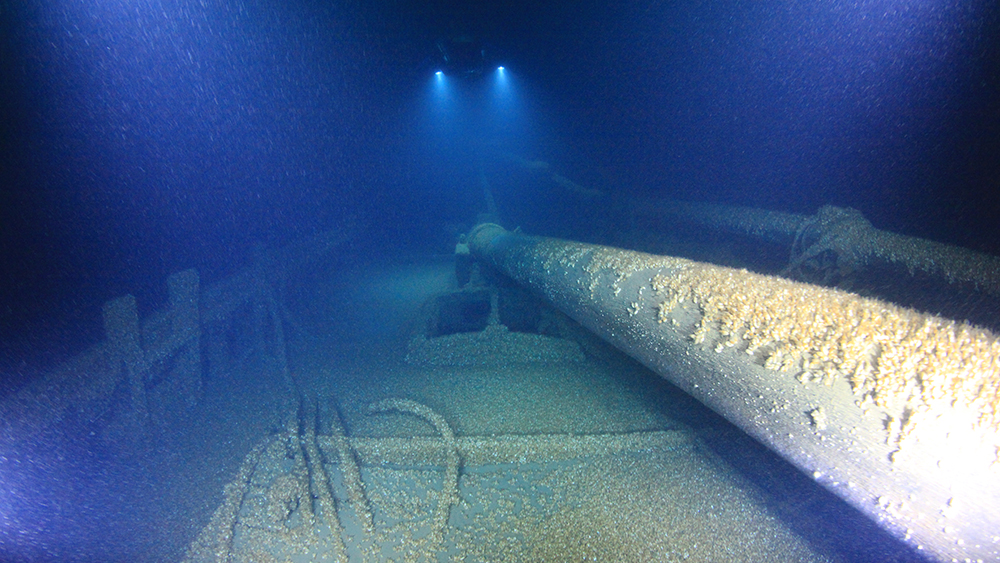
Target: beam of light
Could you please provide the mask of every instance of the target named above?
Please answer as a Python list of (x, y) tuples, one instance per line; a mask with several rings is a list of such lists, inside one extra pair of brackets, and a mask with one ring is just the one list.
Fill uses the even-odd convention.
[(509, 94), (510, 87), (508, 74), (504, 66), (499, 66), (496, 70), (494, 79), (495, 83), (494, 89), (497, 95), (508, 96)]
[(428, 82), (426, 93), (429, 113), (436, 127), (447, 126), (452, 120), (455, 113), (456, 97), (456, 83), (442, 70), (436, 70)]
[(450, 82), (445, 75), (444, 72), (439, 70), (440, 71), (435, 72), (431, 87), (434, 99), (439, 102), (446, 102), (451, 96), (451, 92), (452, 88)]
[(513, 95), (512, 91), (511, 78), (504, 66), (498, 66), (494, 74), (493, 79), (492, 92), (494, 101), (499, 109), (509, 106), (512, 102)]

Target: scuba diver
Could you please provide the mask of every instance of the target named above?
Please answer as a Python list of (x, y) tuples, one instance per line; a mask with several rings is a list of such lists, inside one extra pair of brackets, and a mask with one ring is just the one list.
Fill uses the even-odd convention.
[(441, 69), (447, 76), (470, 77), (482, 75), (486, 69), (487, 57), (487, 51), (485, 45), (478, 41), (470, 35), (462, 34), (438, 39), (436, 43)]
[(465, 78), (476, 78), (484, 75), (495, 67), (496, 55), (493, 48), (485, 42), (470, 34), (464, 33), (445, 35), (435, 41), (433, 54), (424, 59), (420, 66), (421, 73), (426, 72), (441, 72), (448, 77)]

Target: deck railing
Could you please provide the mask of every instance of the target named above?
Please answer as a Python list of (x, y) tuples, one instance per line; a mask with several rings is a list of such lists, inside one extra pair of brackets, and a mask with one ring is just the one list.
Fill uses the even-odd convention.
[(95, 431), (112, 444), (129, 445), (165, 424), (201, 400), (206, 379), (224, 375), (250, 362), (259, 362), (268, 373), (289, 379), (279, 286), (290, 268), (314, 261), (348, 239), (343, 231), (325, 233), (277, 253), (262, 253), (251, 266), (203, 290), (196, 270), (190, 269), (173, 274), (167, 278), (168, 300), (164, 307), (140, 320), (135, 297), (127, 294), (103, 304), (104, 341), (35, 378), (12, 395), (0, 399), (0, 443), (29, 440), (58, 428)]

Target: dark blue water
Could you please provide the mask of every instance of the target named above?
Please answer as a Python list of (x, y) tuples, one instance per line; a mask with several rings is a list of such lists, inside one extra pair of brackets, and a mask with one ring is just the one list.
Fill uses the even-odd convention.
[[(507, 221), (541, 232), (561, 230), (560, 186), (533, 176), (502, 186), (518, 170), (495, 159), (498, 151), (548, 162), (563, 175), (615, 198), (671, 197), (813, 213), (822, 204), (856, 207), (882, 228), (998, 253), (1000, 245), (992, 234), (999, 210), (1000, 92), (997, 9), (982, 1), (785, 3), (679, 2), (512, 4), (489, 8), (462, 3), (202, 2), (175, 0), (132, 5), (115, 2), (6, 2), (0, 12), (3, 116), (1, 325), (8, 336), (51, 317), (77, 314), (125, 291), (154, 295), (165, 274), (195, 265), (210, 279), (248, 256), (255, 244), (275, 245), (336, 225), (348, 216), (363, 216), (367, 240), (378, 246), (444, 249), (452, 242), (442, 225), (469, 225), (484, 206), (478, 174), (486, 166)], [(435, 90), (436, 40), (466, 34), (490, 49), (487, 73), (447, 78), (447, 93)], [(493, 64), (507, 66), (508, 84), (498, 89)]]
[[(457, 237), (487, 210), (484, 181), (504, 223), (530, 232), (601, 241), (613, 230), (615, 209), (659, 198), (704, 201), (812, 214), (823, 204), (857, 208), (879, 228), (1000, 254), (1000, 17), (996, 4), (982, 0), (790, 2), (684, 1), (511, 3), (270, 0), (27, 1), (0, 3), (0, 392), (8, 394), (48, 367), (101, 339), (100, 304), (125, 292), (137, 295), (141, 316), (165, 300), (164, 278), (175, 271), (197, 267), (205, 286), (243, 267), (259, 248), (274, 248), (349, 223), (357, 234), (337, 258), (347, 265), (394, 255), (450, 253)], [(444, 66), (439, 41), (471, 37), (483, 54), (440, 79), (433, 73)], [(87, 489), (69, 480), (65, 496)]]

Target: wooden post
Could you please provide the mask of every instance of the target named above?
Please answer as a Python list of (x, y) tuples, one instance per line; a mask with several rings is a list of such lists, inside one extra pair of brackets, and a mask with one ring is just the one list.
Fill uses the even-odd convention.
[(168, 302), (172, 323), (172, 338), (181, 343), (178, 350), (173, 377), (177, 378), (176, 388), (182, 395), (188, 406), (192, 406), (200, 399), (202, 388), (200, 345), (199, 277), (196, 270), (190, 269), (172, 274), (167, 280), (168, 292)]
[(146, 400), (145, 378), (148, 367), (145, 356), (140, 344), (139, 322), (135, 298), (131, 295), (126, 295), (104, 303), (103, 312), (103, 320), (108, 342), (124, 366), (129, 387), (130, 397), (130, 412), (135, 421), (142, 426), (148, 415)]

